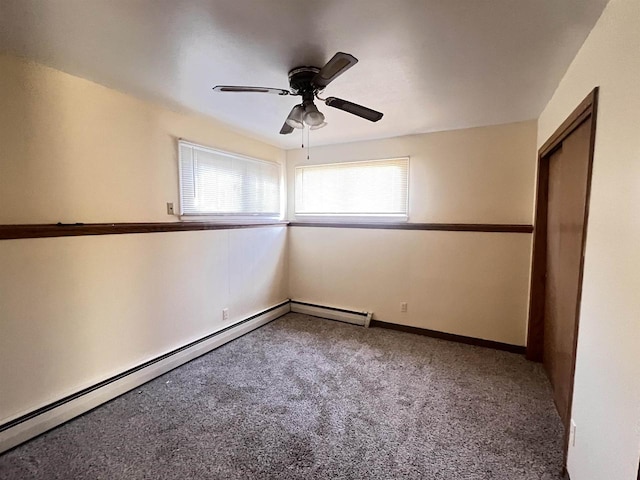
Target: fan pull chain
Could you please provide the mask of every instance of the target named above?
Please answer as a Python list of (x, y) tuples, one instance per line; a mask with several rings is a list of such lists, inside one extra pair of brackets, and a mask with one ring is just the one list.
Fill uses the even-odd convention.
[(301, 142), (301, 148), (304, 149), (304, 125), (301, 130), (302, 139)]
[(310, 128), (308, 128), (307, 131), (307, 160), (311, 159), (310, 158), (309, 152), (310, 146)]

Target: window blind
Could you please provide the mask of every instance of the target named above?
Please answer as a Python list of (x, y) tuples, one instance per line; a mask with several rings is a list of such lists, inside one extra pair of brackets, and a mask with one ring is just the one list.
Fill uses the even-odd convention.
[(272, 218), (277, 218), (280, 214), (280, 166), (275, 163), (263, 161), (209, 148), (179, 140), (180, 190), (180, 210), (182, 215), (258, 216)]
[(393, 216), (406, 217), (408, 213), (408, 184), (409, 158), (396, 158), (390, 159), (305, 166), (295, 167), (295, 215), (355, 216)]

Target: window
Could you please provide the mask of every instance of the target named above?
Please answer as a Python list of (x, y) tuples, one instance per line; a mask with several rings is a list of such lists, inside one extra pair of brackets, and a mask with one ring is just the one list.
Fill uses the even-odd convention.
[(390, 217), (394, 219), (406, 219), (408, 214), (408, 180), (409, 158), (396, 158), (391, 159), (305, 166), (295, 167), (295, 215), (300, 215), (364, 217)]
[(180, 213), (185, 216), (200, 215), (234, 217), (240, 218), (247, 217), (269, 219), (279, 218), (280, 212), (280, 166), (275, 163), (263, 161), (205, 147), (180, 140), (179, 146), (180, 194)]

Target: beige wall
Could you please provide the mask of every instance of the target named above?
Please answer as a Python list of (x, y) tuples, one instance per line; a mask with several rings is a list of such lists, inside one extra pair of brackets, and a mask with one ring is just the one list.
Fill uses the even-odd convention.
[[(530, 255), (530, 235), (463, 232), (441, 232), (290, 227), (290, 295), (292, 299), (343, 308), (373, 312), (374, 319), (524, 346), (528, 291), (528, 267)], [(400, 302), (408, 302), (408, 312), (400, 313)]]
[[(285, 227), (267, 227), (256, 229), (165, 233), (0, 241), (0, 304), (1, 308), (0, 363), (0, 423), (84, 388), (206, 335), (286, 299), (285, 282)], [(222, 308), (229, 308), (230, 322), (222, 323)]]
[(168, 221), (176, 219), (166, 215), (166, 202), (178, 202), (177, 138), (182, 137), (194, 142), (267, 160), (284, 163), (284, 151), (243, 136), (207, 118), (171, 111), (77, 77), (8, 56), (0, 56), (0, 93), (2, 101), (0, 111), (0, 193), (3, 207), (0, 211), (0, 224), (25, 223), (117, 222)]
[(300, 165), (388, 158), (410, 156), (410, 185), (409, 222), (469, 223), (520, 223), (531, 224), (534, 189), (536, 121), (528, 121), (511, 124), (399, 137), (386, 139), (312, 148), (310, 152), (311, 160), (307, 160), (307, 150), (291, 150), (287, 152), (288, 204), (288, 218), (293, 220), (294, 176), (295, 167)]
[(640, 218), (637, 209), (640, 204), (640, 37), (640, 3), (636, 0), (612, 0), (576, 57), (539, 120), (538, 145), (542, 144), (577, 105), (595, 86), (600, 85), (600, 94), (588, 231), (587, 237), (572, 416), (577, 425), (575, 443), (569, 448), (568, 467), (572, 480), (636, 480), (640, 445)]
[[(402, 231), (293, 227), (289, 229), (290, 247), (290, 295), (293, 299), (326, 305), (374, 312), (375, 319), (519, 345), (524, 345), (526, 336), (531, 239), (530, 234)], [(289, 218), (293, 220), (293, 183), (295, 166), (309, 163), (324, 163), (403, 156), (410, 155), (410, 222), (472, 223), (531, 223), (535, 169), (536, 121), (315, 148), (311, 150), (311, 161), (307, 161), (305, 151), (295, 150), (287, 152)], [(400, 302), (409, 302), (408, 312), (400, 313)]]
[[(0, 423), (101, 380), (223, 327), (222, 308), (229, 308), (231, 323), (287, 299), (286, 235), (284, 226), (253, 229), (15, 240), (0, 240)], [(264, 159), (283, 162), (285, 152), (240, 135), (204, 118), (170, 111), (60, 72), (6, 56), (0, 56), (0, 205), (0, 224), (17, 223), (171, 221), (164, 203), (178, 200), (176, 137)]]

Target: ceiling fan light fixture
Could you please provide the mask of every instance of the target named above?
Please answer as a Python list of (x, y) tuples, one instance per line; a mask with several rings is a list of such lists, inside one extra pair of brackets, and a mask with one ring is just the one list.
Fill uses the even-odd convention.
[(325, 121), (324, 120), (321, 124), (313, 126), (309, 126), (310, 130), (316, 130), (324, 127), (329, 124)]
[(304, 125), (303, 122), (303, 118), (305, 111), (302, 105), (296, 105), (292, 110), (287, 118), (285, 122), (290, 126), (297, 129), (302, 129)]
[(303, 119), (305, 123), (311, 127), (317, 127), (325, 122), (325, 117), (317, 108), (312, 102), (305, 104), (304, 111), (304, 115)]

